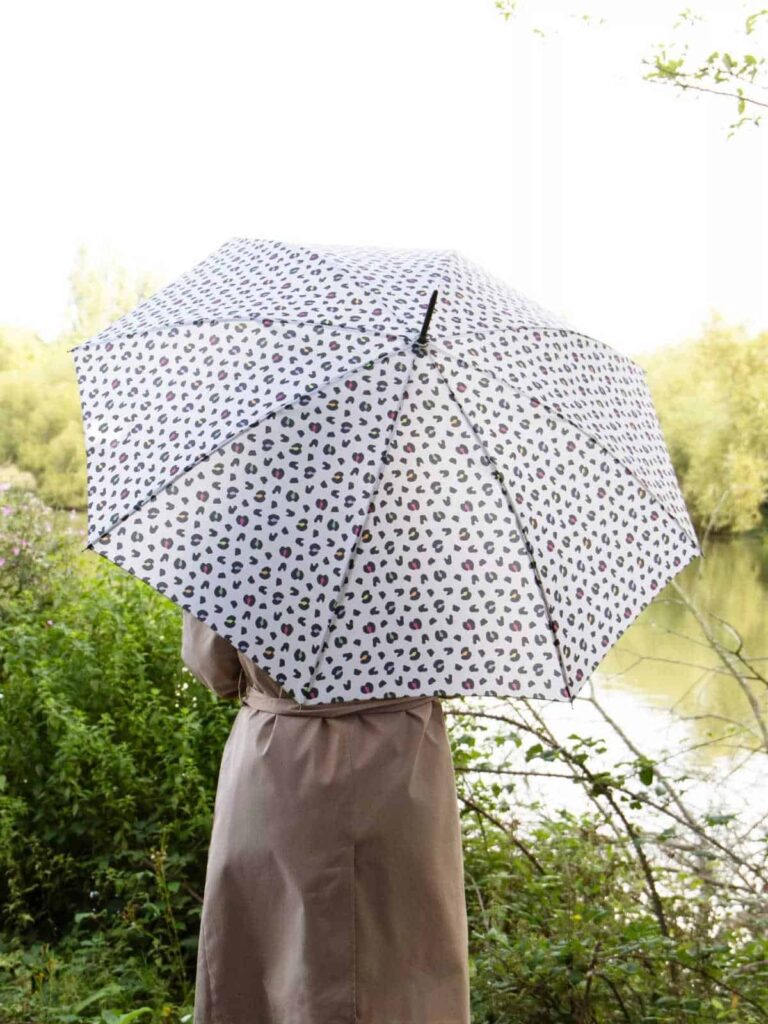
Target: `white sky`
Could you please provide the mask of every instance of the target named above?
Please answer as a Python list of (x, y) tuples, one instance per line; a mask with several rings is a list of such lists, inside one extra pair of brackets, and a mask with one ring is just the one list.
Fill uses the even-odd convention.
[[(504, 21), (491, 0), (296, 0), (105, 2), (16, 0), (0, 10), (0, 323), (31, 327), (50, 338), (64, 321), (69, 273), (78, 243), (172, 279), (233, 235), (328, 243), (457, 248), (584, 331), (631, 355), (696, 334), (712, 309), (752, 330), (768, 329), (768, 122), (725, 139), (736, 105), (716, 97), (685, 96), (641, 80), (640, 58), (667, 38), (682, 1), (622, 0), (601, 3), (610, 23), (587, 28), (561, 12), (595, 10), (600, 0), (520, 0), (539, 14)], [(726, 24), (741, 24), (740, 0), (698, 4)], [(542, 40), (529, 26), (557, 22), (560, 30)], [(711, 49), (721, 46), (722, 32), (712, 30)]]

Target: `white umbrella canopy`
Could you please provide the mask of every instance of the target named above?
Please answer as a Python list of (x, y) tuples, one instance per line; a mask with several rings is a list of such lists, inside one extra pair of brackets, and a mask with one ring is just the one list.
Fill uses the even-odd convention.
[(642, 369), (633, 360), (578, 332), (456, 251), (301, 245), (271, 240), (232, 238), (188, 272), (89, 340), (71, 349), (79, 382), (88, 470), (88, 547), (104, 556), (205, 622), (272, 676), (289, 696), (304, 704), (419, 694), (509, 696), (573, 700), (605, 655), (654, 596), (701, 550), (674, 472)]

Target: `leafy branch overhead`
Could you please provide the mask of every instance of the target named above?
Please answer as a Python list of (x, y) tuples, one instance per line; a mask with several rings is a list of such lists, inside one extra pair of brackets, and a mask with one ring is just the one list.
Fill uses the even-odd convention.
[[(690, 44), (686, 41), (675, 48), (660, 44), (653, 58), (642, 61), (650, 69), (644, 76), (646, 80), (671, 85), (684, 91), (691, 90), (725, 97), (736, 101), (738, 119), (729, 126), (729, 137), (739, 128), (748, 123), (759, 125), (763, 116), (762, 111), (768, 108), (768, 79), (766, 58), (758, 53), (746, 52), (737, 54), (724, 50), (715, 50), (703, 58), (692, 55)], [(768, 9), (762, 9), (751, 14), (744, 22), (744, 36), (754, 36), (758, 29), (765, 26), (768, 18)], [(689, 11), (684, 11), (675, 29), (700, 19)]]
[[(760, 125), (764, 110), (768, 109), (768, 59), (762, 54), (765, 47), (765, 32), (768, 28), (768, 8), (756, 9), (747, 16), (732, 11), (733, 22), (728, 40), (722, 39), (724, 45), (711, 50), (711, 36), (705, 32), (706, 40), (702, 42), (700, 28), (706, 30), (706, 18), (689, 8), (681, 12), (671, 27), (675, 37), (669, 42), (656, 44), (652, 53), (641, 61), (644, 80), (674, 88), (682, 92), (695, 92), (718, 96), (736, 103), (736, 120), (729, 125), (728, 138), (746, 124)], [(523, 0), (495, 0), (494, 5), (506, 21), (520, 13), (524, 5)], [(587, 25), (608, 24), (610, 20), (578, 9), (561, 17), (575, 19)], [(532, 30), (539, 35), (548, 34), (538, 27)]]

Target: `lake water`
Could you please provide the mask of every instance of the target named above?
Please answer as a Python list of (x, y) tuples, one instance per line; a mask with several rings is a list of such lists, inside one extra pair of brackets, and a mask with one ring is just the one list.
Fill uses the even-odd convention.
[[(684, 605), (669, 585), (637, 619), (600, 666), (595, 683), (597, 693), (627, 695), (636, 709), (674, 709), (678, 719), (685, 722), (691, 742), (717, 741), (699, 749), (696, 758), (705, 762), (734, 756), (726, 737), (731, 728), (725, 718), (753, 727), (754, 717), (747, 698), (705, 639), (695, 616)], [(693, 560), (674, 580), (706, 620), (706, 625), (729, 650), (736, 651), (741, 646), (742, 653), (768, 673), (768, 536), (712, 540), (704, 545), (704, 557)], [(753, 684), (753, 691), (764, 710), (768, 713), (768, 689), (762, 684)]]
[[(759, 745), (754, 713), (742, 688), (728, 673), (705, 638), (697, 621), (670, 584), (640, 615), (606, 657), (574, 704), (534, 701), (536, 711), (562, 742), (571, 733), (602, 739), (608, 748), (605, 764), (628, 756), (624, 742), (586, 697), (590, 692), (644, 755), (662, 759), (670, 772), (685, 769), (702, 780), (691, 787), (688, 797), (695, 808), (722, 811), (740, 809), (753, 818), (768, 812), (768, 789), (765, 785), (766, 752), (751, 753)], [(692, 561), (673, 581), (700, 612), (710, 630), (731, 650), (740, 649), (764, 675), (768, 676), (768, 534), (727, 539), (709, 539), (704, 545), (704, 557)], [(576, 810), (585, 805), (581, 790), (570, 782), (537, 778), (528, 784), (529, 795), (555, 799), (558, 805)], [(750, 690), (768, 717), (768, 685), (753, 681)], [(528, 767), (562, 771), (558, 765), (533, 761)], [(513, 754), (508, 767), (522, 768), (523, 753)], [(491, 759), (499, 764), (505, 755), (502, 747)], [(483, 702), (482, 710), (492, 711), (492, 701)], [(465, 703), (468, 710), (479, 710), (478, 704)]]

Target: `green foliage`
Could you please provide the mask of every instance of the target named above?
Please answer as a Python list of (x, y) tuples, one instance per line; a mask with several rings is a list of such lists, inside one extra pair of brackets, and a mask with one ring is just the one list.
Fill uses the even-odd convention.
[[(705, 16), (689, 8), (680, 12), (671, 26), (673, 37), (670, 41), (656, 44), (651, 54), (641, 61), (644, 80), (683, 91), (703, 93), (723, 98), (736, 105), (737, 120), (729, 125), (728, 137), (747, 124), (760, 125), (768, 104), (765, 93), (768, 88), (768, 59), (759, 51), (765, 47), (764, 31), (768, 26), (768, 8), (754, 9), (746, 18), (733, 6), (730, 38), (743, 33), (743, 51), (738, 53), (722, 50), (710, 51), (710, 36), (705, 30), (702, 38), (697, 38), (698, 25), (706, 21)], [(576, 19), (585, 26), (609, 24), (610, 18), (589, 13), (590, 0), (576, 0), (553, 13), (557, 20)], [(518, 15), (525, 6), (539, 12), (540, 6), (530, 2), (526, 5), (517, 0), (494, 0), (494, 5), (506, 22)], [(531, 30), (538, 35), (548, 34), (538, 27)], [(638, 12), (644, 15), (643, 4), (637, 3)]]
[(0, 617), (11, 614), (18, 600), (43, 593), (48, 585), (52, 567), (59, 552), (68, 552), (73, 538), (79, 534), (69, 528), (33, 493), (7, 483), (0, 485)]
[(31, 333), (0, 327), (0, 407), (4, 411), (0, 423), (0, 480), (14, 479), (19, 470), (32, 474), (37, 492), (42, 500), (59, 507), (84, 509), (86, 500), (85, 452), (80, 404), (72, 355), (67, 350), (96, 332), (130, 309), (154, 289), (154, 282), (144, 274), (135, 278), (113, 261), (93, 263), (81, 247), (70, 278), (72, 301), (70, 322), (56, 342), (46, 343)]
[[(741, 1024), (766, 1020), (768, 936), (745, 936), (707, 910), (707, 899), (686, 895), (684, 877), (668, 899), (675, 912), (674, 934), (665, 936), (649, 903), (631, 843), (616, 841), (598, 815), (577, 816), (564, 812), (542, 816), (525, 837), (536, 857), (531, 860), (514, 847), (506, 830), (479, 815), (465, 816), (464, 851), (472, 969), (472, 1019), (475, 1024), (516, 1021), (528, 1024), (573, 1024), (582, 1020), (607, 1024), (687, 1021), (702, 1024), (720, 1020)], [(480, 803), (488, 809), (493, 802), (485, 797)]]
[[(170, 999), (182, 1005), (190, 1000), (212, 805), (219, 760), (236, 705), (218, 700), (183, 668), (180, 661), (180, 612), (170, 602), (92, 552), (80, 553), (81, 531), (51, 541), (58, 516), (35, 499), (10, 489), (1, 496), (13, 513), (0, 517), (0, 551), (20, 552), (1, 567), (3, 611), (0, 620), (0, 944), (0, 965), (14, 977), (27, 971), (25, 956), (43, 976), (26, 995), (31, 1008), (74, 979), (55, 979), (42, 960), (78, 954), (83, 987), (70, 993), (74, 1002), (111, 980), (119, 985), (81, 1017), (50, 1016), (50, 1020), (102, 1019), (102, 1011), (130, 1010), (150, 999), (154, 1008)], [(0, 1020), (21, 1020), (18, 1007), (4, 1011), (0, 1003)], [(10, 1007), (19, 996), (18, 984), (5, 980)], [(30, 542), (19, 549), (20, 533)]]
[(177, 1007), (166, 1002), (167, 986), (152, 964), (141, 961), (116, 935), (103, 932), (75, 932), (54, 946), (49, 943), (36, 941), (24, 946), (16, 940), (0, 941), (0, 1020), (5, 1024), (127, 1024), (131, 1021), (140, 1021), (144, 1024), (192, 1024), (191, 1006)]
[(0, 463), (10, 464), (33, 475), (41, 499), (66, 507), (83, 507), (85, 499), (85, 460), (80, 408), (73, 365), (62, 343), (47, 344), (39, 339), (27, 340), (18, 348), (10, 344), (4, 332), (0, 331), (0, 407), (4, 411), (0, 423)]
[(494, 5), (502, 15), (505, 21), (508, 21), (511, 16), (515, 13), (517, 6), (517, 0), (494, 0)]
[[(717, 95), (736, 102), (738, 119), (729, 126), (728, 137), (732, 137), (736, 130), (749, 123), (758, 126), (768, 105), (763, 94), (767, 84), (768, 60), (762, 54), (749, 52), (736, 54), (723, 50), (697, 54), (688, 38), (684, 37), (682, 41), (658, 45), (653, 57), (643, 62), (649, 69), (645, 75), (646, 80), (672, 86), (683, 91), (691, 90)], [(740, 28), (745, 36), (758, 36), (768, 22), (768, 8), (752, 11)], [(682, 12), (673, 28), (689, 30), (695, 22), (705, 20), (688, 9)], [(744, 45), (753, 48), (764, 44), (764, 37), (744, 41)]]
[(70, 322), (59, 340), (69, 348), (92, 336), (133, 308), (137, 303), (157, 289), (158, 283), (152, 275), (145, 273), (133, 275), (113, 258), (94, 262), (85, 247), (81, 247), (77, 252), (73, 269), (70, 275), (71, 303)]
[[(605, 767), (604, 743), (574, 733), (558, 743), (537, 711), (515, 699), (495, 706), (493, 712), (458, 710), (452, 744), (463, 817), (463, 847), (470, 937), (472, 1024), (499, 1024), (510, 1021), (540, 1024), (677, 1022), (751, 1024), (768, 1017), (768, 930), (763, 895), (766, 862), (759, 838), (749, 860), (719, 832), (737, 819), (733, 814), (696, 814), (653, 762), (642, 755)], [(538, 764), (581, 786), (595, 810), (576, 814), (526, 798), (521, 779)], [(509, 745), (515, 753), (491, 764), (488, 745), (480, 743), (492, 718), (510, 731), (493, 734), (494, 747)], [(632, 819), (633, 812), (652, 807), (655, 819)]]
[(726, 327), (718, 317), (713, 317), (700, 339), (662, 350), (640, 360), (647, 369), (649, 386), (690, 512), (701, 531), (740, 532), (758, 528), (768, 523), (768, 332), (749, 339), (741, 329)]

